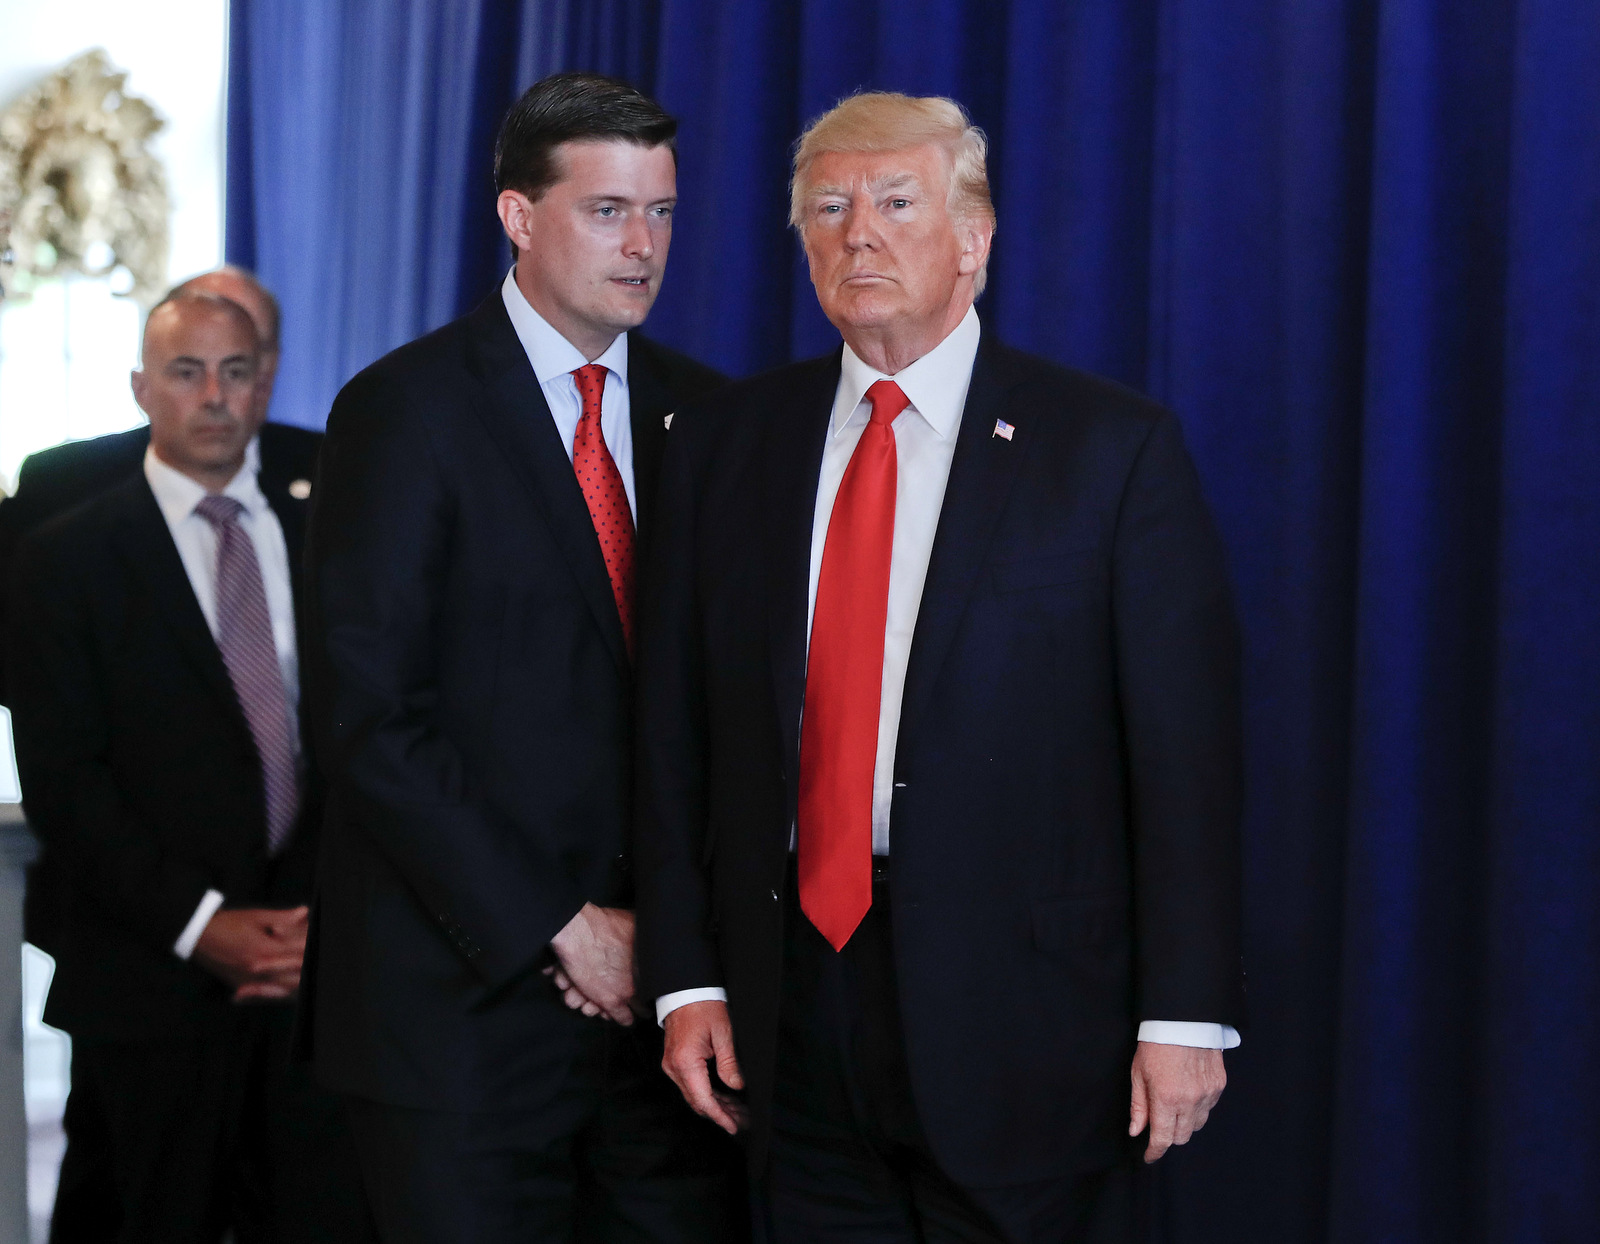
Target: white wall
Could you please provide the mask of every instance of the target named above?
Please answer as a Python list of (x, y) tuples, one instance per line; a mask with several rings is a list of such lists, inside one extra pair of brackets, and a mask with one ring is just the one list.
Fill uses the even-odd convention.
[[(127, 90), (150, 101), (168, 123), (152, 145), (165, 167), (172, 213), (169, 277), (174, 280), (218, 265), (223, 255), (226, 30), (227, 0), (0, 0), (0, 107), (9, 103), (48, 73), (90, 48), (104, 47), (116, 69), (128, 71)], [(137, 359), (138, 313), (132, 303), (112, 297), (103, 282), (74, 280), (40, 292), (27, 304), (0, 303), (0, 487), (9, 488), (25, 454), (51, 444), (133, 426), (142, 418), (128, 391), (127, 375)]]

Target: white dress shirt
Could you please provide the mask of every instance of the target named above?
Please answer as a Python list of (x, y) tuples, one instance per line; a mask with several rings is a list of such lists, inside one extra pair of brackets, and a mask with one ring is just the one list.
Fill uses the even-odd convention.
[[(897, 460), (896, 497), (872, 811), (873, 854), (888, 855), (894, 766), (905, 677), (924, 584), (981, 333), (977, 312), (970, 308), (956, 328), (931, 351), (891, 377), (868, 366), (846, 343), (820, 471), (814, 514), (809, 577), (807, 643), (831, 512), (847, 466), (871, 415), (866, 391), (879, 380), (893, 380), (910, 402), (893, 423)], [(1140, 1041), (1220, 1049), (1239, 1045), (1239, 1034), (1229, 1026), (1203, 1022), (1143, 1021), (1139, 1034)], [(697, 1001), (726, 1000), (726, 992), (718, 987), (674, 992), (657, 999), (658, 1023), (675, 1008)]]
[[(572, 459), (575, 434), (582, 411), (581, 400), (572, 372), (590, 362), (533, 308), (516, 284), (514, 267), (502, 284), (502, 300), (536, 376), (569, 459)], [(604, 441), (622, 477), (631, 511), (637, 523), (637, 506), (634, 483), (630, 405), (628, 385), (628, 338), (622, 332), (594, 362), (607, 368), (601, 406), (601, 424)]]
[[(300, 740), (298, 726), (299, 679), (294, 610), (288, 554), (281, 525), (259, 486), (259, 444), (252, 438), (242, 468), (221, 492), (244, 506), (238, 522), (252, 540), (259, 565), (284, 688), (291, 744), (299, 761)], [(194, 511), (207, 494), (206, 487), (162, 461), (151, 447), (144, 457), (144, 473), (169, 529), (198, 604), (214, 639), (217, 635), (216, 594), (217, 533), (210, 523)], [(188, 959), (206, 926), (225, 899), (220, 892), (209, 889), (172, 949), (181, 958)]]

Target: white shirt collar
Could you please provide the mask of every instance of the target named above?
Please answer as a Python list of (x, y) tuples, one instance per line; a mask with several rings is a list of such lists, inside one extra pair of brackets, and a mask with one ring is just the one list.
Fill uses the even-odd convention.
[[(153, 445), (147, 448), (144, 460), (144, 473), (154, 496), (169, 525), (174, 525), (189, 517), (208, 492), (203, 485), (157, 457)], [(268, 508), (268, 503), (258, 484), (260, 459), (258, 438), (252, 438), (247, 447), (243, 465), (221, 493), (238, 500), (253, 517)]]
[(981, 334), (980, 324), (974, 308), (969, 308), (960, 323), (937, 346), (892, 377), (873, 369), (859, 358), (847, 343), (843, 349), (841, 380), (831, 431), (835, 436), (845, 428), (870, 386), (880, 380), (891, 379), (899, 386), (911, 404), (942, 440), (956, 435)]
[[(589, 361), (533, 308), (517, 285), (514, 265), (502, 285), (502, 298), (514, 329), (528, 357), (540, 385), (586, 365)], [(626, 333), (619, 333), (610, 346), (594, 362), (605, 367), (626, 387), (627, 382), (628, 340)]]

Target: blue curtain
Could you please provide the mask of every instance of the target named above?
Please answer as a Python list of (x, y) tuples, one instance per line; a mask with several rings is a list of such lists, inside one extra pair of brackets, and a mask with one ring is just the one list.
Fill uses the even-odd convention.
[(1197, 1143), (1162, 1163), (1154, 1239), (1187, 1243), (1578, 1241), (1600, 1238), (1600, 483), (1600, 4), (1582, 0), (667, 0), (654, 4), (344, 3), (235, 1), (229, 249), (282, 292), (289, 318), (282, 417), (316, 423), (342, 378), (384, 349), (467, 308), (502, 270), (486, 170), (494, 121), (519, 87), (552, 68), (603, 68), (651, 88), (682, 121), (679, 214), (668, 281), (650, 331), (724, 369), (743, 373), (831, 345), (785, 222), (787, 153), (803, 122), (856, 86), (955, 95), (990, 133), (1000, 226), (985, 312), (990, 328), (1015, 344), (1149, 390), (1180, 411), (1230, 548), (1248, 644), (1247, 950), (1253, 1018), (1220, 1109)]

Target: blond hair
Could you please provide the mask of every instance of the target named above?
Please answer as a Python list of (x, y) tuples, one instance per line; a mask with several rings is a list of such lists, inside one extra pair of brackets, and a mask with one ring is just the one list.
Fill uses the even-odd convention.
[[(791, 184), (791, 225), (804, 234), (806, 177), (817, 156), (831, 152), (892, 152), (926, 144), (940, 146), (950, 158), (951, 176), (947, 205), (950, 215), (963, 222), (986, 224), (992, 234), (996, 221), (986, 169), (987, 138), (959, 103), (945, 97), (915, 97), (895, 92), (867, 91), (848, 96), (809, 125), (796, 143)], [(975, 277), (975, 293), (981, 293), (986, 281), (987, 262)]]

